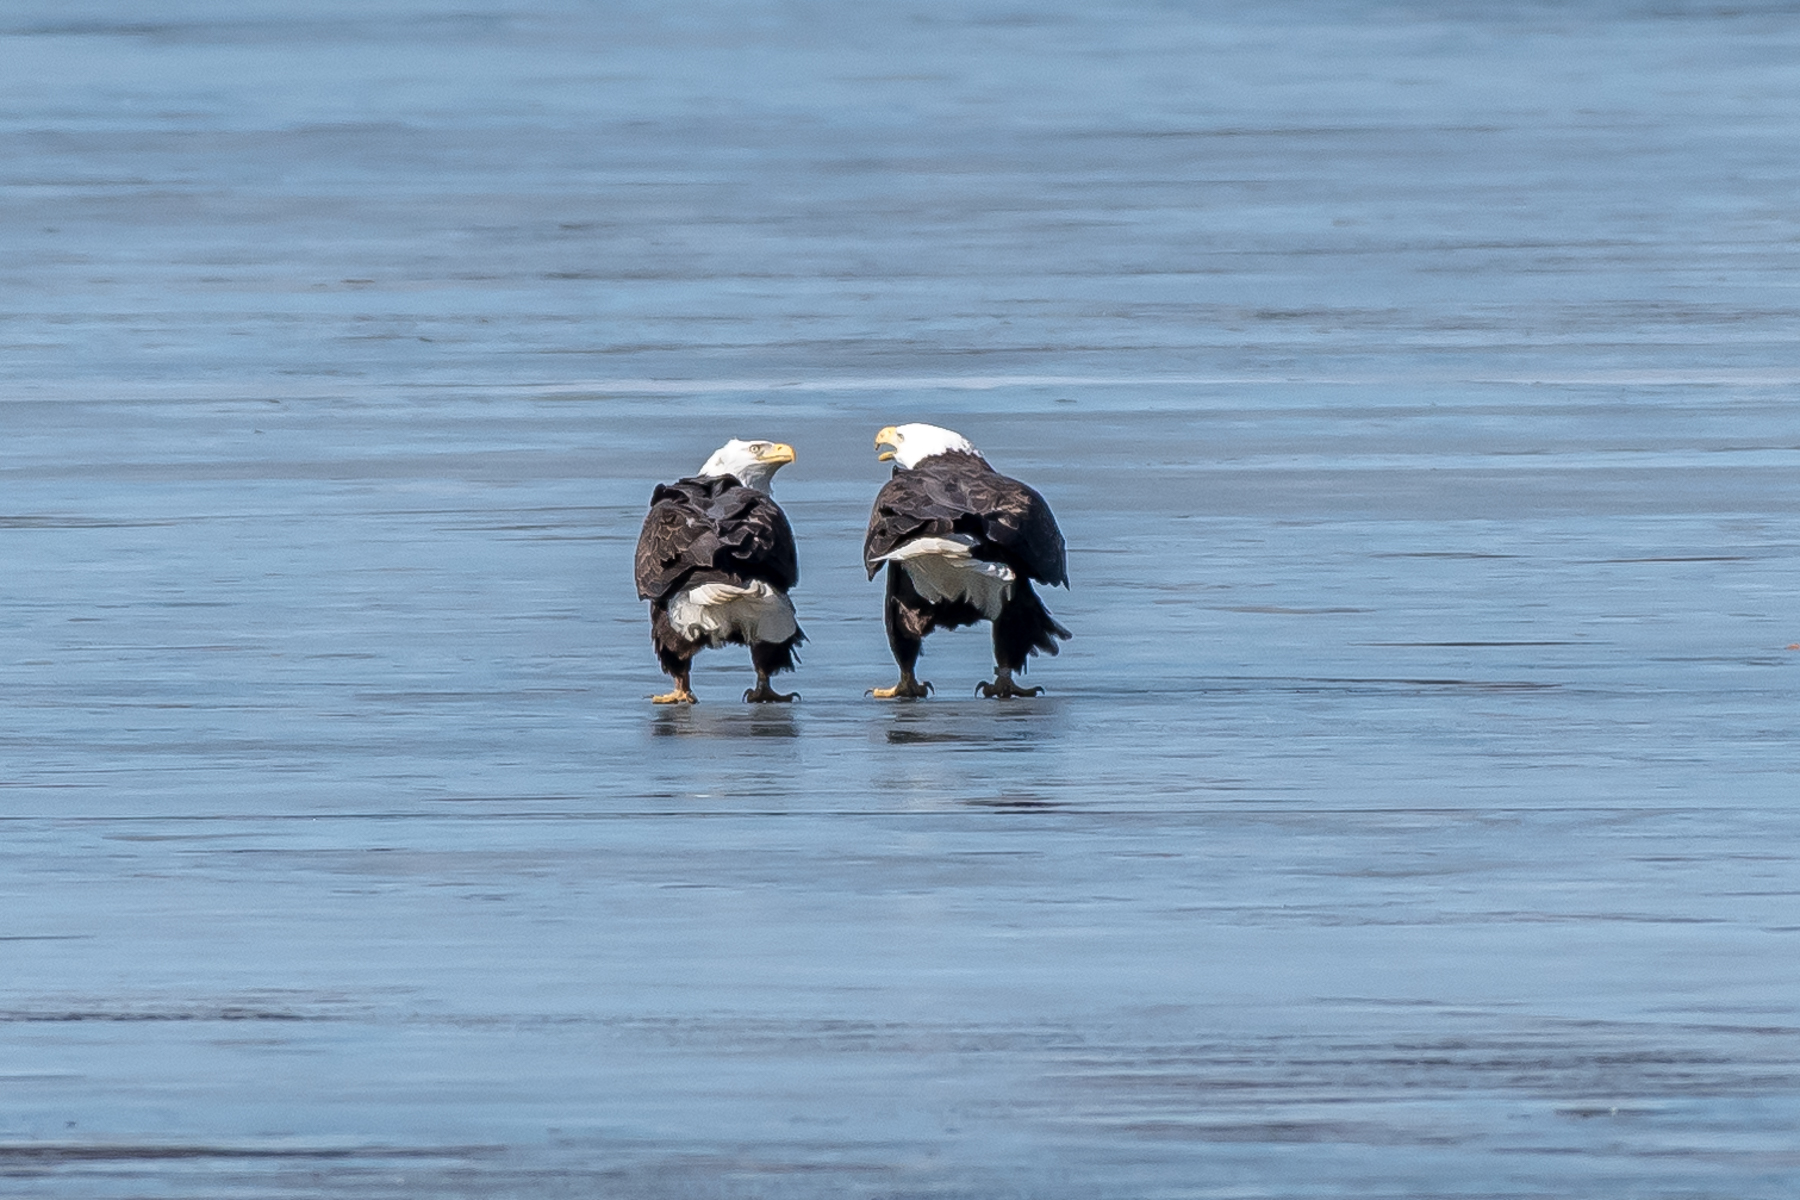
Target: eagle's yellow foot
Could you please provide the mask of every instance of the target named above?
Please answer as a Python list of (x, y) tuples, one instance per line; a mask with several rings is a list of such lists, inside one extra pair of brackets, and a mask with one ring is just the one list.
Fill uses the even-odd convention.
[(899, 698), (919, 699), (928, 696), (933, 689), (931, 682), (922, 682), (915, 679), (910, 672), (906, 672), (893, 687), (870, 689), (865, 695), (880, 699)]
[(1008, 699), (1018, 697), (1033, 697), (1043, 694), (1044, 690), (1042, 686), (1024, 687), (1016, 685), (1012, 680), (1010, 671), (998, 672), (995, 681), (978, 683), (976, 690), (979, 695), (987, 698)]
[(697, 703), (697, 699), (687, 688), (679, 688), (666, 694), (651, 696), (652, 702), (656, 704), (692, 704)]
[(799, 698), (799, 693), (792, 693), (784, 694), (774, 691), (766, 681), (760, 683), (754, 688), (746, 690), (744, 694), (744, 701), (751, 703), (768, 703), (772, 702), (783, 703), (791, 702)]

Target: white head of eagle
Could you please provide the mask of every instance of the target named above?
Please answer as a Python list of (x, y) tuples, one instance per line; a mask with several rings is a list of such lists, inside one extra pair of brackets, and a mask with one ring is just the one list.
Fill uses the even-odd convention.
[(698, 472), (698, 477), (707, 478), (729, 475), (736, 477), (743, 485), (765, 494), (772, 494), (773, 477), (779, 468), (795, 461), (795, 453), (791, 444), (733, 439), (715, 451)]
[(961, 452), (985, 459), (977, 448), (962, 435), (946, 428), (924, 423), (910, 423), (883, 428), (876, 437), (876, 449), (886, 446), (893, 448), (879, 454), (879, 461), (893, 461), (898, 467), (909, 470), (925, 459), (948, 452)]

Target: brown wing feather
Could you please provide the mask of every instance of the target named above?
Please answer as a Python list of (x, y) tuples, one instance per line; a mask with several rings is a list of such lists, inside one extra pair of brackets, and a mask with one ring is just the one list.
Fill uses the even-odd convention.
[(1067, 586), (1065, 542), (1046, 501), (1032, 487), (996, 472), (978, 456), (954, 452), (928, 458), (910, 470), (898, 470), (876, 497), (865, 544), (864, 560), (871, 579), (882, 566), (880, 558), (912, 538), (965, 533), (978, 539), (975, 555), (1003, 561), (1039, 583)]
[(641, 600), (664, 600), (697, 571), (714, 572), (734, 578), (764, 580), (785, 593), (799, 583), (796, 543), (788, 521), (779, 505), (765, 494), (743, 486), (732, 476), (685, 479), (656, 487), (637, 546), (635, 560), (636, 585)]

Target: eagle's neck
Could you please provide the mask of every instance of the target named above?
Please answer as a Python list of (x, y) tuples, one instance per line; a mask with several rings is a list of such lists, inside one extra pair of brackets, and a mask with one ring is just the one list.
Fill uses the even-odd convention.
[(912, 464), (912, 469), (929, 465), (958, 468), (974, 471), (993, 471), (992, 467), (979, 452), (971, 448), (967, 450), (957, 449), (941, 451), (921, 459)]
[(728, 472), (722, 472), (703, 474), (700, 478), (733, 480), (742, 486), (755, 490), (763, 494), (772, 496), (773, 480), (778, 464), (754, 464), (746, 466), (736, 466)]

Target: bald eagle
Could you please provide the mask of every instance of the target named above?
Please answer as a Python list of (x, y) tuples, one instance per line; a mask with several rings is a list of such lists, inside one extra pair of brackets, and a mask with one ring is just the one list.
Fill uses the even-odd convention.
[(639, 597), (651, 603), (651, 637), (661, 668), (674, 679), (675, 690), (652, 698), (658, 704), (695, 703), (690, 684), (691, 662), (702, 648), (733, 644), (749, 646), (758, 683), (743, 696), (748, 702), (787, 702), (796, 697), (772, 690), (770, 675), (795, 668), (795, 648), (805, 640), (787, 592), (799, 582), (795, 540), (787, 518), (770, 494), (775, 471), (796, 459), (792, 447), (780, 442), (732, 440), (713, 454), (695, 476), (657, 486), (636, 548), (635, 575)]
[(871, 580), (886, 565), (885, 627), (901, 675), (894, 687), (873, 689), (870, 694), (881, 698), (926, 696), (932, 685), (916, 680), (914, 670), (925, 636), (937, 628), (954, 628), (986, 620), (992, 622), (996, 679), (977, 685), (979, 694), (1000, 699), (1041, 694), (1042, 688), (1017, 686), (1012, 678), (1036, 652), (1058, 654), (1057, 640), (1073, 636), (1050, 615), (1031, 585), (1068, 586), (1064, 539), (1045, 500), (1029, 486), (996, 472), (969, 440), (952, 431), (923, 423), (882, 428), (874, 442), (881, 461), (895, 462), (895, 472), (876, 497), (865, 543), (863, 559)]

